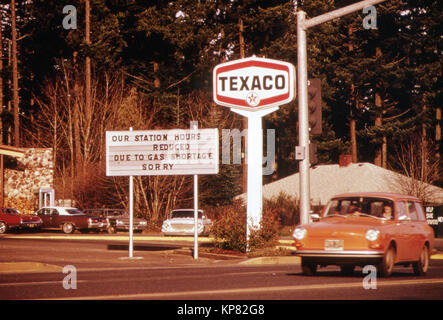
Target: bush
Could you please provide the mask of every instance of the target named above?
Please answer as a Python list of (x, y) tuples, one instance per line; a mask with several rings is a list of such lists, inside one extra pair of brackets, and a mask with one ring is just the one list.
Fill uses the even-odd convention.
[[(223, 207), (216, 211), (216, 219), (213, 228), (214, 244), (216, 248), (241, 252), (246, 252), (247, 248), (246, 239), (246, 209), (240, 201), (236, 201), (233, 205)], [(278, 242), (279, 226), (280, 228), (278, 213), (276, 210), (264, 210), (262, 215), (261, 228), (258, 230), (251, 230), (249, 245), (251, 251), (267, 247), (274, 247)]]
[(230, 205), (217, 209), (215, 213), (216, 219), (213, 226), (212, 231), (215, 240), (214, 244), (216, 248), (244, 252), (246, 251), (246, 211), (241, 201), (237, 201)]
[(299, 201), (294, 197), (288, 195), (284, 193), (280, 193), (278, 196), (271, 199), (264, 200), (263, 206), (265, 211), (275, 211), (275, 213), (278, 217), (282, 226), (293, 226), (299, 223)]

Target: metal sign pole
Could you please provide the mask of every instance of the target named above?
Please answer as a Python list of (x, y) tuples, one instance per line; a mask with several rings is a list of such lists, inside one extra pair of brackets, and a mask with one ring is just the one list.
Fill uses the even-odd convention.
[(304, 28), (306, 13), (302, 11), (297, 11), (297, 69), (298, 91), (298, 106), (299, 128), (299, 146), (303, 151), (303, 160), (299, 160), (300, 193), (300, 221), (302, 225), (309, 222), (310, 201), (309, 168), (309, 130), (308, 109), (307, 102), (308, 98), (307, 93), (307, 62), (306, 39), (306, 31)]
[(194, 175), (194, 259), (198, 259), (198, 175)]
[(249, 252), (249, 240), (252, 230), (256, 230), (260, 228), (260, 223), (262, 216), (262, 204), (263, 158), (263, 143), (262, 118), (266, 115), (276, 111), (280, 108), (277, 106), (275, 107), (258, 111), (248, 111), (231, 108), (232, 111), (248, 118), (247, 151), (247, 163), (248, 167), (247, 174), (247, 220), (246, 222), (247, 232), (246, 236), (247, 240), (247, 249)]
[[(129, 235), (129, 258), (133, 258), (133, 178), (132, 174), (129, 178), (129, 216), (130, 220)], [(129, 131), (132, 131), (132, 127), (130, 127)]]
[[(194, 259), (198, 259), (198, 175), (195, 174), (193, 177), (194, 177)], [(192, 130), (197, 130), (198, 128), (198, 121), (191, 121), (190, 126)]]

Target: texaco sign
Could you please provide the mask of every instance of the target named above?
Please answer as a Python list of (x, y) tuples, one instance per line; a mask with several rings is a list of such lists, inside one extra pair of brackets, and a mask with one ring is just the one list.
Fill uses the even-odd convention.
[(213, 75), (213, 95), (215, 103), (223, 106), (240, 109), (254, 111), (260, 110), (289, 103), (294, 99), (295, 93), (295, 69), (293, 65), (289, 63), (276, 60), (254, 57), (232, 61), (218, 65), (214, 68)]

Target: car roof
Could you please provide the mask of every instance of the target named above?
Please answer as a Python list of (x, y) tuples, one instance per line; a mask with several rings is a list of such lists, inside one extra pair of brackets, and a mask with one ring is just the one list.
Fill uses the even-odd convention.
[(62, 210), (73, 209), (81, 211), (83, 211), (78, 208), (74, 207), (55, 206), (51, 207), (43, 207), (39, 209), (60, 209)]
[(117, 208), (87, 208), (89, 209), (84, 209), (84, 211), (88, 210), (107, 211), (125, 211), (125, 209)]
[(413, 196), (396, 193), (384, 192), (349, 192), (347, 193), (343, 193), (335, 195), (330, 199), (332, 199), (344, 197), (372, 197), (387, 198), (393, 200), (407, 200), (420, 201), (418, 198)]

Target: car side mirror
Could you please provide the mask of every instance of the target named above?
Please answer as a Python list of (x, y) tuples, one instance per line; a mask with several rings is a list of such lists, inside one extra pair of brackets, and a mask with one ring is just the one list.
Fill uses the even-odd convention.
[(312, 222), (317, 222), (321, 220), (319, 219), (321, 219), (319, 214), (317, 213), (314, 213), (310, 214), (310, 215)]

